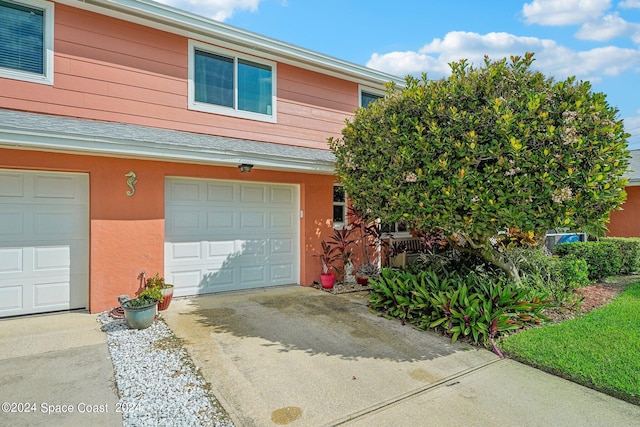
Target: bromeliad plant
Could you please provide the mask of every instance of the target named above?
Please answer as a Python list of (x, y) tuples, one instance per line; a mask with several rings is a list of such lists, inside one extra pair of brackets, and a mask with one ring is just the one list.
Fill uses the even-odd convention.
[(380, 276), (370, 282), (372, 289), (369, 301), (370, 306), (388, 317), (398, 318), (424, 329), (433, 328), (451, 337), (453, 343), (461, 337), (466, 337), (476, 344), (481, 343), (491, 347), (496, 354), (503, 357), (495, 343), (496, 338), (507, 331), (519, 329), (528, 324), (537, 324), (545, 319), (541, 312), (551, 304), (544, 296), (531, 291), (518, 288), (508, 283), (504, 278), (497, 279), (471, 273), (465, 278), (455, 273), (439, 276), (432, 271), (422, 272), (416, 274), (384, 268)]

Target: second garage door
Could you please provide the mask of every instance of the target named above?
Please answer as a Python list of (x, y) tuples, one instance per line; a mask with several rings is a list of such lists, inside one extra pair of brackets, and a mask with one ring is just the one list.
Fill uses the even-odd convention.
[(289, 185), (177, 178), (168, 178), (166, 183), (165, 242), (165, 279), (175, 285), (175, 295), (180, 296), (299, 283), (299, 190), (297, 186)]
[(0, 317), (82, 308), (87, 306), (89, 282), (89, 175), (56, 172), (5, 170), (0, 169)]

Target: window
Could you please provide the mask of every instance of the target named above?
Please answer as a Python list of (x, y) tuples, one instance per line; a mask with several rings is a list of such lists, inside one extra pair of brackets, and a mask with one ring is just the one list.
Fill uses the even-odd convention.
[(372, 89), (360, 87), (360, 106), (366, 108), (370, 104), (374, 102), (379, 99), (384, 98), (385, 94), (384, 92)]
[(381, 232), (383, 233), (390, 234), (396, 236), (400, 234), (409, 234), (405, 225), (401, 223), (383, 223), (379, 226), (381, 227)]
[(342, 229), (347, 223), (347, 199), (346, 194), (342, 185), (338, 184), (334, 184), (333, 189), (333, 227), (336, 229)]
[(53, 3), (37, 0), (30, 0), (19, 2), (0, 0), (0, 77), (16, 79), (49, 84), (53, 84)]
[(189, 77), (189, 105), (191, 109), (257, 120), (275, 122), (275, 63), (216, 48), (190, 40)]

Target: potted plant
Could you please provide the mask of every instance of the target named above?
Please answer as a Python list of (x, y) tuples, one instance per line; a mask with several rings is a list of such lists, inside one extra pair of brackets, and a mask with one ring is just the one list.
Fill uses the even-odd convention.
[(356, 279), (358, 284), (365, 285), (367, 284), (370, 278), (374, 278), (378, 277), (380, 273), (377, 265), (371, 262), (365, 262), (358, 267), (357, 272)]
[(127, 300), (121, 304), (124, 311), (125, 320), (129, 328), (134, 329), (144, 329), (150, 326), (155, 319), (158, 302), (162, 299), (162, 295), (159, 289), (146, 288), (136, 298)]
[(357, 240), (353, 238), (353, 229), (351, 228), (344, 227), (341, 229), (335, 229), (332, 236), (328, 240), (328, 245), (330, 246), (334, 261), (338, 261), (339, 265), (334, 267), (337, 274), (336, 277), (338, 280), (341, 276), (346, 283), (355, 282), (355, 278), (353, 274), (354, 268), (352, 258), (352, 246), (357, 245)]
[(324, 239), (321, 243), (323, 251), (323, 254), (318, 255), (321, 259), (322, 266), (321, 281), (322, 287), (325, 289), (330, 289), (334, 286), (336, 277), (335, 273), (329, 270), (334, 268), (332, 264), (335, 258), (334, 251), (335, 253), (335, 248), (332, 248)]
[(159, 276), (159, 272), (153, 277), (146, 280), (146, 289), (156, 289), (160, 291), (162, 297), (158, 304), (158, 310), (161, 311), (166, 310), (169, 306), (172, 299), (173, 294), (174, 290), (174, 285), (165, 283), (165, 279)]

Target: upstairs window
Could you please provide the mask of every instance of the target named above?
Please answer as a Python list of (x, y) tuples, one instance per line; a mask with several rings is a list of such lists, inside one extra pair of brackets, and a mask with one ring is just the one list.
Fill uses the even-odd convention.
[(258, 120), (275, 122), (275, 63), (242, 55), (195, 42), (190, 42), (189, 79), (190, 83), (189, 104), (191, 109)]
[(36, 0), (30, 0), (19, 2), (0, 0), (0, 77), (16, 79), (49, 84), (53, 84), (53, 3)]
[(385, 94), (384, 92), (368, 88), (360, 87), (360, 106), (365, 108), (370, 104), (378, 100), (379, 99), (384, 98)]

